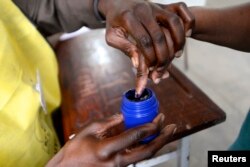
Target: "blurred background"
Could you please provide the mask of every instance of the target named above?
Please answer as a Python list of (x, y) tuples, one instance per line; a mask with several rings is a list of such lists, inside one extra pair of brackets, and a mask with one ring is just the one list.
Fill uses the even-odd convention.
[[(195, 134), (191, 136), (191, 140), (190, 167), (203, 167), (207, 166), (207, 150), (227, 150), (228, 148), (233, 142), (237, 136), (243, 121), (250, 107), (250, 53), (245, 53), (222, 47), (190, 39), (188, 39), (187, 42), (186, 53), (188, 64), (188, 69), (185, 69), (184, 56), (174, 60), (174, 64), (183, 72), (204, 92), (219, 106), (226, 112), (227, 116), (226, 122)], [(191, 6), (203, 5), (207, 7), (216, 8), (231, 6), (248, 2), (250, 1), (248, 0), (182, 0)], [(164, 3), (175, 2), (179, 1), (167, 0), (154, 0), (154, 2)], [(172, 161), (159, 166), (169, 166), (167, 167), (175, 166)]]

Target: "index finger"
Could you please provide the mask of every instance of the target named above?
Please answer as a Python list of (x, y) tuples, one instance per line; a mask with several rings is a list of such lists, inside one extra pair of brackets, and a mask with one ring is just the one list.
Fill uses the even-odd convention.
[(146, 86), (148, 77), (149, 71), (144, 58), (141, 54), (139, 57), (139, 65), (137, 70), (136, 81), (136, 97), (139, 97), (142, 93)]

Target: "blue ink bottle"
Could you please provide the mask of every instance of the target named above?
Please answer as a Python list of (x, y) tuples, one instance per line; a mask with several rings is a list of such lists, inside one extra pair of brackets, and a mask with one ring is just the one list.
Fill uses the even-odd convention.
[[(123, 115), (126, 129), (129, 129), (135, 127), (152, 122), (154, 118), (158, 115), (159, 111), (159, 103), (154, 93), (151, 89), (146, 88), (143, 92), (141, 96), (139, 98), (135, 98), (135, 90), (133, 89), (128, 91), (123, 94), (121, 106), (121, 111)], [(142, 140), (141, 143), (147, 143), (151, 141), (155, 138), (156, 138), (158, 134), (156, 134), (148, 137)]]

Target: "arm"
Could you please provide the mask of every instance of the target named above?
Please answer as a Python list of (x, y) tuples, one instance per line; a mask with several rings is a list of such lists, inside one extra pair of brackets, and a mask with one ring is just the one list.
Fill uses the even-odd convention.
[[(75, 166), (74, 167), (82, 166), (86, 167), (101, 166), (127, 166), (130, 164), (135, 163), (144, 159), (149, 158), (155, 154), (158, 150), (171, 140), (171, 138), (176, 128), (174, 124), (167, 126), (160, 131), (164, 118), (163, 114), (159, 114), (152, 123), (146, 124), (126, 131), (114, 136), (112, 134), (112, 129), (118, 126), (122, 123), (123, 119), (121, 115), (117, 115), (100, 122), (93, 123), (86, 127), (78, 134), (71, 140), (67, 142), (61, 150), (48, 162), (47, 167), (56, 167), (60, 166), (69, 167)], [(146, 145), (138, 145), (139, 141), (155, 133), (160, 133), (158, 137), (153, 141)]]
[[(182, 51), (185, 41), (185, 31), (192, 27), (189, 21), (192, 20), (187, 12), (183, 12), (183, 10), (179, 10), (179, 14), (184, 16), (187, 20), (187, 29), (183, 29), (182, 22), (176, 14), (170, 11), (166, 11), (158, 4), (151, 3), (144, 0), (99, 0), (96, 7), (106, 20), (106, 39), (108, 44), (119, 49), (129, 56), (137, 70), (136, 91), (139, 96), (146, 85), (148, 76), (156, 83), (168, 76), (167, 68), (175, 56), (179, 56)], [(17, 0), (13, 0), (34, 23), (42, 33), (46, 36), (59, 32), (72, 31), (84, 25), (93, 28), (99, 27), (101, 22), (97, 20), (94, 11), (94, 0)], [(134, 40), (131, 41), (129, 37)]]
[(44, 35), (47, 36), (60, 32), (68, 32), (76, 30), (83, 26), (87, 26), (91, 28), (105, 27), (96, 17), (94, 13), (93, 6), (93, 0), (36, 0), (12, 0), (37, 27), (40, 32)]
[(191, 12), (195, 18), (195, 26), (193, 30), (192, 38), (199, 40), (208, 42), (242, 51), (250, 52), (250, 40), (249, 36), (250, 32), (250, 3), (234, 7), (222, 9), (208, 9), (200, 7), (191, 7), (189, 8)]

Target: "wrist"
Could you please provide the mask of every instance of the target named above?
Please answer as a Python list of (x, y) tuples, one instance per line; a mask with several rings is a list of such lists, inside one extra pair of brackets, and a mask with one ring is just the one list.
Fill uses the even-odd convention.
[[(195, 23), (193, 27), (192, 37), (194, 37), (198, 35), (203, 34), (203, 35), (207, 33), (207, 27), (209, 30), (209, 26), (211, 25), (207, 25), (206, 20), (209, 19), (209, 14), (205, 12), (207, 11), (203, 9), (205, 8), (199, 7), (189, 7), (190, 12), (193, 14), (195, 21)], [(204, 19), (205, 18), (207, 19)]]

